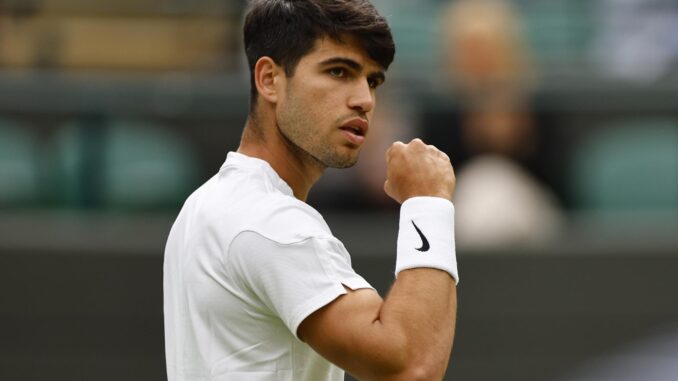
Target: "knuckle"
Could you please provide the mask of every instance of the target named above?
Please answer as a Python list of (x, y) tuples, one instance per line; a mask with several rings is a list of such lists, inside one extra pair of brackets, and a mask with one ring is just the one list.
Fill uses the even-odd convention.
[(386, 157), (389, 158), (395, 153), (401, 150), (404, 146), (403, 142), (397, 141), (393, 143), (392, 143), (390, 147), (386, 150)]

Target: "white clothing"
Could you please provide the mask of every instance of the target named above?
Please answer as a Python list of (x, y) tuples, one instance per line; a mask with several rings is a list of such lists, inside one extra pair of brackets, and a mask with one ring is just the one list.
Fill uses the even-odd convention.
[(554, 196), (528, 173), (513, 162), (500, 156), (484, 155), (473, 160), (460, 170), (457, 177), (457, 187), (455, 193), (455, 201), (457, 216), (457, 241), (462, 248), (496, 248), (511, 245), (539, 245), (550, 241), (557, 237), (563, 223), (563, 218)]
[(339, 381), (344, 379), (344, 372), (320, 356), (295, 336), (300, 323), (312, 313), (346, 292), (344, 286), (353, 289), (372, 287), (352, 269), (350, 257), (342, 243), (334, 237), (320, 214), (310, 206), (294, 197), (291, 189), (265, 161), (231, 151), (219, 172), (189, 197), (172, 227), (165, 250), (164, 269), (164, 312), (167, 367), (169, 381), (209, 380), (224, 381)]

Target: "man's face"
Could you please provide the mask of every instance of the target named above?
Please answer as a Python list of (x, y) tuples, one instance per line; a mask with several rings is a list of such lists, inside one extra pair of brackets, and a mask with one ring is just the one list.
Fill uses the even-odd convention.
[(375, 105), (375, 88), (384, 81), (384, 73), (382, 67), (368, 57), (353, 38), (347, 37), (342, 43), (326, 38), (318, 39), (313, 50), (300, 60), (292, 77), (284, 79), (284, 90), (280, 96), (276, 111), (277, 124), (281, 132), (287, 139), (294, 154), (299, 155), (304, 159), (315, 160), (326, 167), (341, 168), (350, 167), (356, 163), (360, 148), (368, 132), (369, 124)]

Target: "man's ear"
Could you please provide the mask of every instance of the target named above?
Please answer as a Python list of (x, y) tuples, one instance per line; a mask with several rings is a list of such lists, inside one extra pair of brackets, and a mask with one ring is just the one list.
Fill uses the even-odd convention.
[(285, 75), (283, 69), (276, 64), (271, 57), (263, 56), (256, 62), (254, 73), (254, 79), (259, 96), (268, 102), (273, 103), (277, 103), (278, 99), (278, 90), (277, 86), (281, 75)]

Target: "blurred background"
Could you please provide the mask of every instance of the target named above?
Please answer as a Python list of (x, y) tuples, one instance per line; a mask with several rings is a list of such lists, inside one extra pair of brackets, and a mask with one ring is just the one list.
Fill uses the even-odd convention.
[[(358, 165), (348, 170), (328, 170), (309, 198), (352, 254), (354, 267), (384, 294), (392, 281), (398, 206), (383, 194), (384, 150), (394, 141), (420, 137), (449, 153), (457, 174), (457, 238), (460, 272), (458, 333), (448, 376), (449, 380), (678, 380), (678, 96), (678, 2), (669, 0), (377, 0), (373, 1), (390, 22), (397, 45), (396, 59), (380, 92), (370, 137)], [(249, 81), (241, 42), (241, 20), (246, 1), (226, 0), (0, 0), (0, 380), (165, 380), (162, 316), (162, 255), (168, 231), (186, 195), (218, 171), (229, 150), (236, 150), (247, 114)]]

